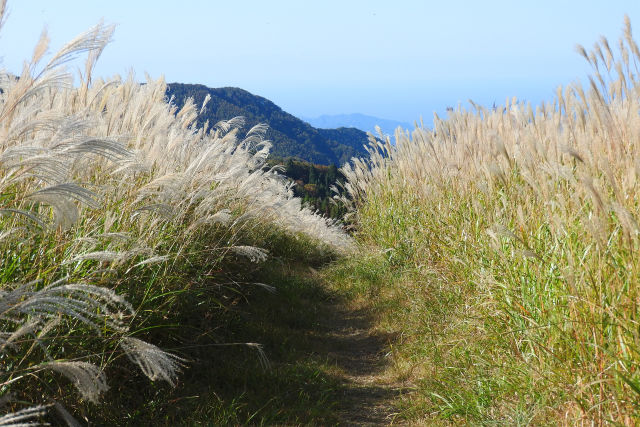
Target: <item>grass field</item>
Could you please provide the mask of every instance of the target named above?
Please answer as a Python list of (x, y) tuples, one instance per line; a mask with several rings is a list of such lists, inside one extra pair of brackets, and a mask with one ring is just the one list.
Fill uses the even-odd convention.
[(452, 422), (526, 424), (618, 423), (632, 425), (638, 417), (640, 382), (638, 374), (638, 202), (638, 151), (640, 147), (637, 65), (640, 57), (628, 20), (616, 51), (602, 38), (591, 52), (577, 48), (594, 69), (588, 86), (558, 87), (556, 99), (538, 107), (512, 100), (493, 110), (474, 105), (471, 111), (459, 109), (443, 120), (436, 117), (434, 128), (397, 133), (395, 144), (371, 143), (371, 158), (344, 168), (359, 228), (359, 241), (383, 255), (390, 270), (396, 272), (391, 283), (383, 287), (391, 296), (380, 299), (396, 303), (388, 318), (407, 329), (407, 342), (401, 348), (401, 360), (419, 388), (407, 404), (407, 413), (419, 419), (427, 413)]
[[(242, 133), (240, 117), (198, 128), (194, 123), (206, 106), (188, 102), (178, 111), (165, 96), (163, 80), (95, 79), (93, 69), (114, 28), (99, 24), (45, 60), (49, 40), (44, 33), (20, 76), (3, 75), (0, 81), (0, 406), (0, 426), (33, 421), (108, 425), (247, 424), (270, 425), (395, 424), (440, 425), (633, 425), (640, 416), (639, 276), (640, 92), (640, 54), (627, 19), (622, 39), (613, 47), (604, 38), (590, 51), (577, 49), (594, 68), (588, 86), (558, 87), (556, 98), (538, 107), (508, 99), (504, 106), (452, 110), (446, 119), (435, 118), (434, 129), (397, 130), (395, 141), (371, 139), (370, 158), (354, 160), (341, 168), (347, 179), (340, 201), (350, 208), (347, 219), (353, 234), (347, 235), (341, 224), (314, 214), (292, 195), (291, 184), (274, 168), (265, 167), (269, 149), (262, 124)], [(84, 54), (85, 69), (75, 85), (64, 65)]]

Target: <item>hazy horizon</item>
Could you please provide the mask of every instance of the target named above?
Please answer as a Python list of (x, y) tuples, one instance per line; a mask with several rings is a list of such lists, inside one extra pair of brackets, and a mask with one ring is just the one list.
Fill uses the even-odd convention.
[(50, 51), (55, 51), (76, 35), (100, 21), (117, 25), (113, 42), (106, 49), (96, 67), (96, 74), (105, 77), (127, 73), (131, 68), (142, 81), (145, 71), (155, 78), (164, 75), (168, 82), (197, 83), (212, 87), (235, 86), (269, 99), (290, 113), (300, 117), (357, 113), (410, 123), (422, 118), (429, 124), (435, 111), (443, 115), (447, 107), (466, 106), (469, 98), (482, 105), (503, 104), (506, 98), (516, 97), (537, 104), (544, 100), (551, 101), (558, 85), (566, 85), (588, 76), (589, 66), (573, 49), (577, 43), (589, 49), (603, 34), (615, 47), (621, 34), (625, 13), (640, 26), (640, 3), (634, 1), (542, 2), (522, 4), (508, 1), (439, 3), (435, 2), (402, 1), (392, 4), (382, 1), (303, 3), (289, 1), (217, 3), (205, 1), (184, 1), (177, 8), (175, 2), (125, 2), (121, 0), (97, 3), (63, 0), (55, 2), (35, 0), (28, 4), (9, 1), (9, 16), (0, 34), (1, 65), (10, 72), (18, 73), (24, 60), (29, 57), (45, 25), (52, 40)]

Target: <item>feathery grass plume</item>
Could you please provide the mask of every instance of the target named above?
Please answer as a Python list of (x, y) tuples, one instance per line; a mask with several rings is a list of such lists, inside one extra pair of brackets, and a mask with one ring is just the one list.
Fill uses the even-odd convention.
[(129, 158), (134, 154), (121, 143), (113, 140), (90, 138), (85, 138), (73, 144), (70, 144), (62, 153), (67, 152), (71, 154), (95, 154), (115, 162), (120, 162)]
[(111, 289), (85, 284), (62, 284), (65, 280), (59, 280), (36, 291), (35, 287), (39, 281), (30, 282), (0, 294), (0, 318), (15, 323), (21, 324), (26, 316), (38, 316), (45, 319), (56, 317), (61, 314), (80, 321), (98, 331), (107, 326), (118, 331), (126, 330), (125, 318), (133, 314), (133, 307)]
[(265, 353), (262, 345), (257, 343), (245, 343), (246, 346), (253, 349), (257, 352), (260, 364), (264, 370), (267, 370), (271, 368), (271, 365), (268, 358)]
[(231, 130), (239, 128), (243, 126), (245, 122), (245, 118), (239, 116), (226, 120), (222, 120), (217, 123), (213, 126), (221, 131), (221, 132), (226, 133), (230, 132)]
[(211, 100), (211, 95), (209, 94), (207, 94), (204, 99), (199, 112), (199, 115), (201, 115), (205, 112), (207, 103)]
[(73, 200), (77, 200), (95, 208), (99, 207), (94, 199), (95, 194), (92, 192), (72, 183), (64, 183), (39, 190), (26, 196), (28, 198), (51, 205), (54, 209), (54, 221), (56, 225), (61, 225), (63, 229), (67, 229), (76, 222), (79, 216), (79, 212)]
[(257, 263), (259, 262), (263, 262), (267, 259), (268, 255), (268, 251), (257, 247), (242, 245), (244, 246), (235, 246), (231, 247), (231, 250), (238, 255), (243, 256), (249, 258), (253, 262)]
[(210, 216), (210, 221), (213, 222), (218, 222), (216, 223), (226, 224), (230, 222), (233, 218), (229, 209), (223, 209)]
[(163, 351), (157, 347), (144, 341), (131, 337), (124, 337), (120, 345), (133, 363), (137, 365), (148, 378), (153, 381), (159, 380), (163, 380), (174, 386), (181, 367), (181, 363), (185, 360), (170, 353)]
[(69, 379), (79, 391), (83, 398), (94, 403), (98, 402), (99, 395), (109, 389), (104, 372), (97, 366), (88, 362), (74, 361), (53, 361), (42, 364), (41, 367), (45, 369), (49, 369), (60, 373)]
[(95, 251), (97, 252), (92, 252), (78, 255), (71, 259), (65, 262), (70, 263), (87, 260), (93, 260), (103, 262), (117, 262), (128, 258), (130, 254), (126, 252), (102, 251)]
[(48, 62), (45, 69), (54, 69), (72, 60), (80, 54), (88, 52), (101, 52), (110, 41), (115, 29), (115, 25), (105, 25), (101, 23), (88, 30), (84, 33), (79, 35), (62, 47)]
[[(5, 352), (5, 349), (12, 346), (12, 342), (17, 340), (22, 337), (35, 331), (40, 325), (41, 319), (36, 317), (34, 318), (28, 319), (15, 330), (12, 332), (0, 332), (0, 353)], [(2, 338), (3, 335), (7, 337), (6, 339)]]
[(168, 261), (171, 258), (167, 255), (162, 255), (164, 256), (154, 256), (147, 258), (140, 262), (134, 265), (134, 267), (138, 267), (146, 265), (164, 262)]

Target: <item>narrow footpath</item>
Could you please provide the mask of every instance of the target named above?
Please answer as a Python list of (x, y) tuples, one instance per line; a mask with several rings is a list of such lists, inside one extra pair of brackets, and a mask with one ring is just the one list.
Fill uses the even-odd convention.
[(395, 334), (386, 334), (372, 330), (373, 322), (369, 313), (362, 309), (352, 310), (338, 302), (326, 310), (333, 315), (322, 320), (321, 325), (327, 350), (327, 358), (335, 364), (341, 374), (343, 385), (340, 390), (341, 396), (336, 396), (339, 425), (350, 426), (375, 426), (404, 425), (397, 417), (397, 410), (394, 404), (401, 395), (407, 391), (405, 387), (390, 380), (386, 371), (390, 362), (389, 357), (390, 344), (396, 339)]
[[(273, 293), (257, 288), (246, 302), (240, 298), (234, 308), (224, 312), (228, 316), (211, 323), (227, 334), (218, 339), (222, 342), (260, 342), (264, 352), (261, 358), (254, 349), (243, 346), (227, 347), (197, 347), (200, 352), (193, 355), (194, 367), (186, 371), (183, 388), (175, 388), (171, 399), (182, 403), (169, 407), (174, 412), (165, 420), (179, 420), (183, 425), (185, 419), (210, 425), (214, 416), (218, 425), (317, 426), (386, 426), (407, 425), (400, 412), (399, 404), (410, 391), (410, 385), (399, 381), (390, 352), (399, 335), (382, 330), (370, 307), (358, 303), (323, 274), (305, 264), (277, 264), (259, 279), (274, 285), (277, 290)], [(246, 282), (257, 281), (248, 276)], [(266, 356), (268, 364), (263, 363)]]

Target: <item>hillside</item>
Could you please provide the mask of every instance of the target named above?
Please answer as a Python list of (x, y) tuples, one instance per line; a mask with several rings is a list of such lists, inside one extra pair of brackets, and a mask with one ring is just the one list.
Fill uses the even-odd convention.
[(279, 157), (295, 157), (318, 164), (328, 165), (333, 164), (340, 165), (346, 162), (352, 157), (366, 154), (364, 147), (367, 142), (366, 132), (354, 128), (318, 129), (286, 112), (269, 100), (239, 88), (228, 87), (222, 88), (209, 88), (203, 85), (175, 83), (169, 83), (167, 90), (167, 98), (174, 97), (173, 103), (180, 108), (188, 97), (192, 96), (196, 105), (201, 105), (208, 93), (211, 97), (205, 112), (197, 119), (200, 126), (208, 120), (210, 124), (237, 116), (243, 116), (246, 121), (245, 126), (246, 130), (259, 123), (267, 123), (269, 127), (266, 138), (273, 142), (272, 154)]

